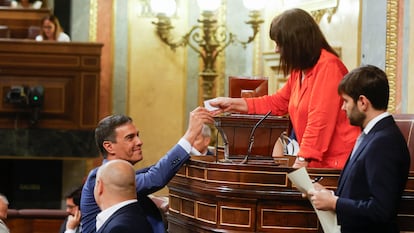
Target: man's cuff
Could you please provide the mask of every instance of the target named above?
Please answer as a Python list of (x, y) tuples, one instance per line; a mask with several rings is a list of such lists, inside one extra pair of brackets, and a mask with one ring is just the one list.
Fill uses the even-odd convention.
[(190, 143), (184, 138), (181, 138), (178, 143), (187, 153), (190, 153), (192, 147)]
[(74, 233), (77, 231), (74, 229), (66, 229), (64, 233)]

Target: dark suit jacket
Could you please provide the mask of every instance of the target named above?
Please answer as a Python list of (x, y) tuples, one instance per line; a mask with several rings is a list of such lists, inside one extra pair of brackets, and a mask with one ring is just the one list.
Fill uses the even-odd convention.
[[(153, 228), (154, 233), (165, 233), (165, 227), (160, 213), (156, 211), (156, 207), (152, 201), (148, 198), (146, 196), (164, 187), (174, 176), (181, 167), (190, 157), (188, 153), (179, 145), (177, 144), (163, 157), (154, 165), (140, 170), (136, 170), (136, 178), (138, 199), (140, 204), (145, 207), (144, 211)], [(95, 184), (97, 169), (97, 167), (90, 172), (82, 190), (80, 207), (82, 214), (81, 220), (82, 224), (82, 233), (95, 233), (96, 215), (101, 211), (95, 201), (93, 192)]]
[(407, 181), (410, 163), (410, 154), (405, 140), (394, 120), (392, 116), (388, 116), (377, 123), (365, 137), (355, 153), (353, 158), (346, 163), (338, 182), (338, 187), (336, 193), (339, 197), (336, 205), (336, 209), (338, 224), (341, 225), (341, 232), (399, 232), (396, 222), (396, 218), (401, 196)]
[(151, 226), (147, 220), (143, 211), (136, 201), (135, 203), (131, 203), (119, 209), (112, 214), (104, 223), (99, 229), (96, 233), (153, 233)]

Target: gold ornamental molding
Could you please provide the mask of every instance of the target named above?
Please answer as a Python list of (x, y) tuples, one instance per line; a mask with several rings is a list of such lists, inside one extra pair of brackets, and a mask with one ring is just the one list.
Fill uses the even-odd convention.
[(326, 14), (329, 16), (327, 16), (327, 20), (330, 24), (332, 16), (336, 13), (337, 9), (337, 6), (334, 7), (325, 9), (323, 9), (312, 11), (311, 10), (311, 14), (317, 23), (319, 24), (323, 16)]
[(89, 41), (92, 42), (96, 42), (97, 40), (97, 26), (98, 8), (98, 0), (90, 0), (89, 23)]
[(388, 0), (387, 3), (386, 29), (386, 52), (385, 71), (388, 77), (390, 89), (390, 95), (388, 107), (388, 111), (391, 113), (395, 113), (396, 107), (396, 89), (397, 75), (397, 71), (398, 63), (397, 65), (398, 47), (398, 28), (399, 6), (399, 0)]

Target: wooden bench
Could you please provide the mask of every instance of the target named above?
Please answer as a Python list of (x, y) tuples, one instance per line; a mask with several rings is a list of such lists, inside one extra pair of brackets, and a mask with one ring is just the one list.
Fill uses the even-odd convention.
[(37, 9), (18, 9), (7, 7), (0, 7), (0, 25), (7, 26), (10, 32), (10, 38), (29, 39), (29, 28), (32, 26), (40, 26), (41, 22), (41, 19), (45, 16), (50, 14), (50, 10), (45, 8)]
[(13, 209), (8, 209), (8, 217), (6, 223), (12, 233), (55, 233), (59, 232), (60, 227), (67, 215), (66, 210), (42, 209), (23, 209), (19, 210)]

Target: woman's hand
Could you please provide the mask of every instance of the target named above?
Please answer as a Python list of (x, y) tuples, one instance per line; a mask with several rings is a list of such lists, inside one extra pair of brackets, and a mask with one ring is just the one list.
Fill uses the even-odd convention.
[(301, 161), (298, 156), (297, 158), (296, 156), (296, 159), (293, 165), (291, 166), (294, 168), (299, 168), (304, 167), (306, 168), (308, 166), (309, 162), (305, 160)]
[(216, 107), (220, 109), (212, 111), (213, 114), (216, 115), (220, 113), (227, 112), (247, 113), (248, 111), (248, 107), (246, 101), (242, 98), (219, 97), (215, 98), (210, 101), (209, 102), (212, 107)]

